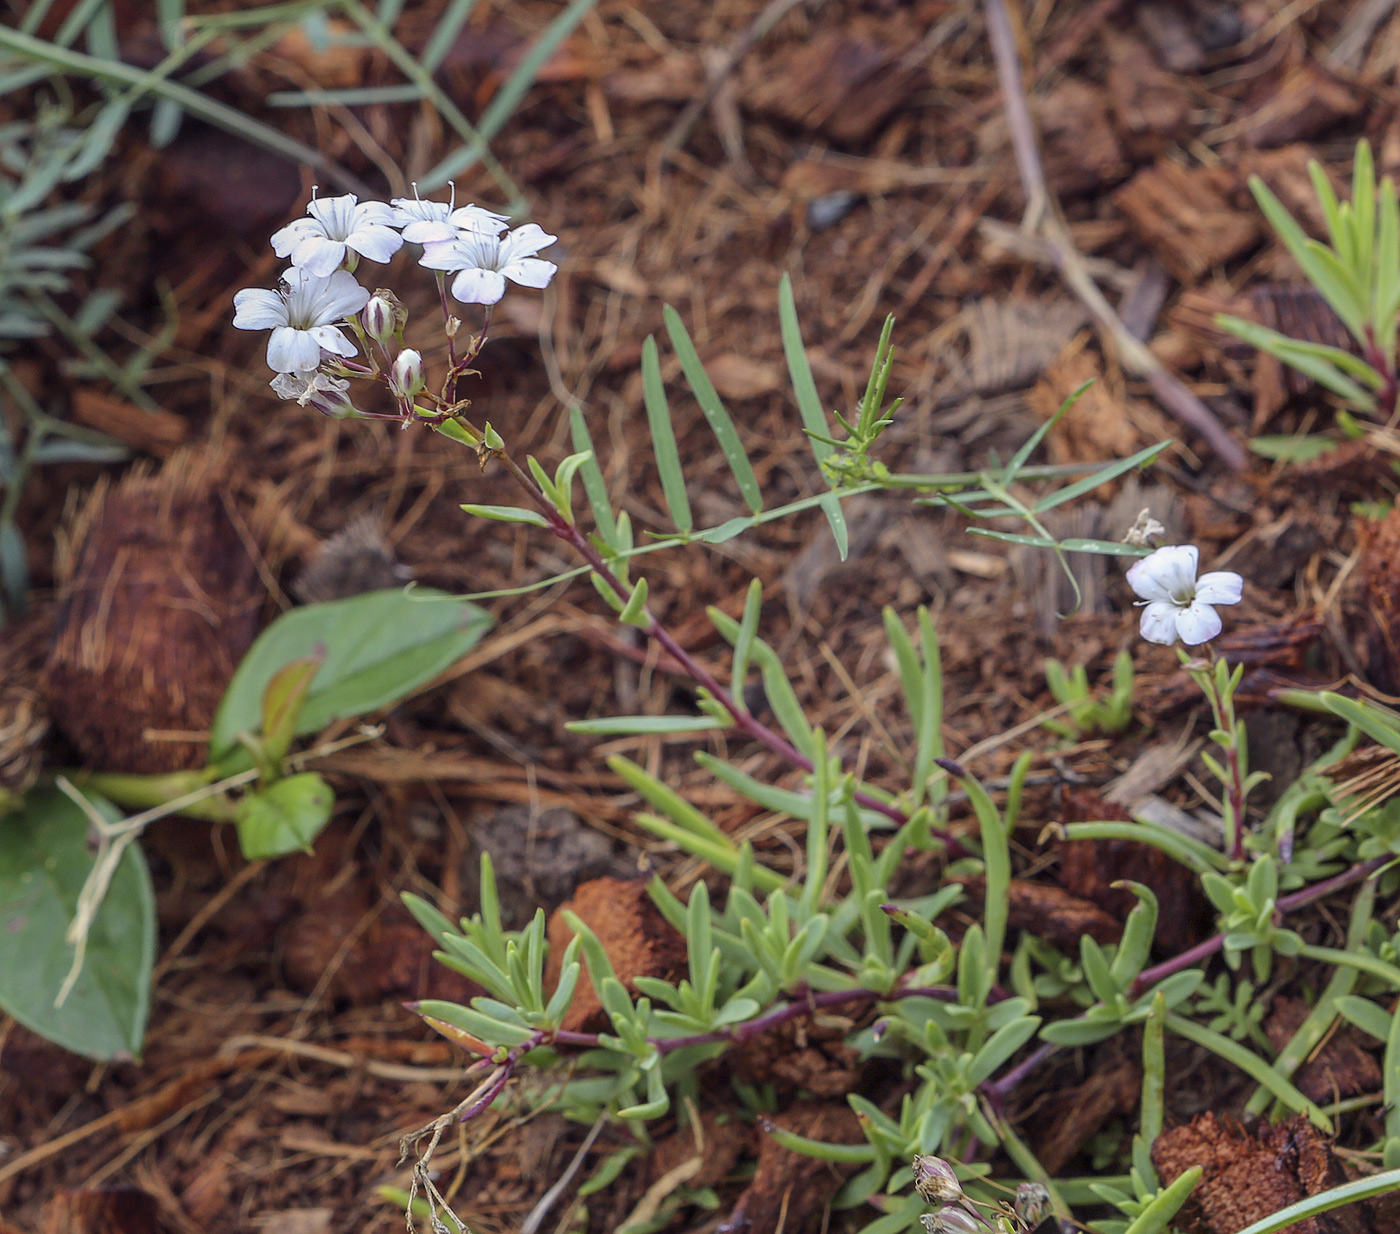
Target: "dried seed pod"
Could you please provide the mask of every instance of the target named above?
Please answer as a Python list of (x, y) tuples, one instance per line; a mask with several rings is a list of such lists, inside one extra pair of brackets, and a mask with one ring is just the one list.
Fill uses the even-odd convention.
[(937, 1213), (922, 1215), (920, 1219), (925, 1230), (930, 1234), (986, 1234), (988, 1226), (967, 1210), (960, 1207), (945, 1207)]
[(382, 523), (375, 515), (365, 514), (352, 520), (340, 531), (324, 542), (294, 583), (292, 589), (297, 598), (307, 603), (341, 599), (371, 591), (400, 587), (412, 577), (411, 571), (397, 562), (385, 537)]

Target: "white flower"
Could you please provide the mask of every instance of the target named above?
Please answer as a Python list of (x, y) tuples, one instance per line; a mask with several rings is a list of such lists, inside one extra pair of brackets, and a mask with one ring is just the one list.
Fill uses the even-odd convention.
[(394, 230), (395, 216), (391, 207), (381, 202), (358, 202), (353, 194), (312, 200), (307, 207), (310, 217), (296, 220), (272, 235), (271, 244), (278, 257), (289, 257), (292, 265), (322, 276), (329, 275), (345, 261), (347, 249), (379, 263), (387, 262), (402, 245), (404, 239)]
[(342, 397), (348, 390), (348, 380), (331, 376), (318, 370), (301, 372), (281, 372), (269, 383), (273, 391), (280, 398), (297, 401), (299, 405), (305, 406), (314, 398), (331, 394)]
[(498, 235), (507, 228), (508, 217), (471, 204), (456, 208), (450, 203), (415, 198), (392, 199), (394, 222), (403, 229), (403, 238), (414, 243), (424, 244), (454, 240), (468, 234)]
[(346, 271), (340, 269), (322, 278), (305, 269), (294, 267), (284, 273), (280, 290), (246, 289), (236, 292), (234, 326), (243, 329), (271, 329), (266, 361), (277, 373), (306, 373), (319, 367), (323, 350), (342, 357), (356, 354), (356, 348), (335, 324), (361, 310), (369, 300), (369, 292)]
[(555, 242), (556, 238), (531, 222), (501, 237), (478, 234), (466, 234), (452, 240), (428, 243), (419, 263), (427, 268), (457, 272), (451, 287), (453, 296), (464, 303), (496, 304), (503, 296), (507, 277), (521, 286), (536, 288), (546, 287), (558, 268), (554, 263), (534, 257), (535, 253)]
[(1204, 643), (1220, 633), (1223, 624), (1212, 606), (1238, 603), (1242, 596), (1243, 579), (1236, 573), (1220, 571), (1207, 573), (1197, 578), (1198, 550), (1194, 545), (1164, 546), (1134, 564), (1126, 573), (1129, 584), (1145, 605), (1139, 631), (1150, 642), (1169, 645), (1179, 639), (1188, 646)]

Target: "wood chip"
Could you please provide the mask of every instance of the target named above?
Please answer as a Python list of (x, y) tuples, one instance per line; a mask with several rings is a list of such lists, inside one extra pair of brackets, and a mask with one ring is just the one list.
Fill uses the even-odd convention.
[(1185, 167), (1171, 158), (1163, 158), (1113, 193), (1114, 204), (1128, 217), (1136, 232), (1178, 281), (1192, 285), (1214, 266), (1236, 256), (1257, 242), (1261, 234), (1258, 214), (1238, 209), (1229, 198), (1237, 179), (1232, 171), (1219, 167)]

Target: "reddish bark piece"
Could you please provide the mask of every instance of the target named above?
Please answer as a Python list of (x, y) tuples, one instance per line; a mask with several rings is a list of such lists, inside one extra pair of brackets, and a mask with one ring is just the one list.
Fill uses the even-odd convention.
[(172, 412), (146, 409), (88, 388), (74, 390), (71, 415), (79, 422), (104, 433), (138, 450), (165, 458), (185, 441), (188, 431), (188, 421)]
[[(1376, 1059), (1365, 1047), (1362, 1035), (1350, 1025), (1344, 1025), (1324, 1043), (1292, 1077), (1295, 1085), (1313, 1101), (1322, 1104), (1378, 1090), (1382, 1084), (1382, 1071)], [(1281, 997), (1274, 998), (1264, 1030), (1275, 1050), (1280, 1050), (1290, 1041), (1311, 1010), (1304, 999)]]
[[(719, 1226), (716, 1234), (762, 1234), (782, 1228), (787, 1234), (797, 1234), (818, 1218), (833, 1197), (852, 1167), (843, 1168), (784, 1148), (767, 1134), (760, 1141), (757, 1168), (752, 1182), (740, 1198), (729, 1218)], [(844, 1104), (824, 1102), (799, 1104), (768, 1121), (778, 1127), (806, 1137), (832, 1143), (857, 1144), (865, 1139), (854, 1113)]]
[[(1058, 463), (1125, 457), (1139, 448), (1140, 435), (1128, 416), (1123, 402), (1105, 381), (1102, 368), (1094, 354), (1085, 348), (1089, 335), (1083, 332), (1064, 347), (1027, 398), (1031, 409), (1042, 420), (1050, 420), (1073, 394), (1092, 381), (1050, 431), (1048, 445), (1051, 461)], [(1112, 495), (1112, 486), (1105, 485), (1094, 491), (1102, 500)]]
[(1358, 531), (1364, 539), (1364, 548), (1359, 570), (1363, 583), (1367, 624), (1364, 636), (1371, 679), (1379, 688), (1394, 694), (1400, 681), (1400, 506), (1396, 506), (1381, 523), (1358, 519)]
[[(1347, 1181), (1346, 1175), (1327, 1144), (1303, 1116), (1248, 1131), (1238, 1124), (1207, 1112), (1186, 1125), (1163, 1132), (1156, 1140), (1151, 1153), (1154, 1166), (1167, 1184), (1195, 1165), (1203, 1167), (1203, 1176), (1177, 1221), (1190, 1234), (1237, 1234), (1249, 1225), (1297, 1201)], [(1281, 1234), (1373, 1234), (1370, 1208), (1357, 1203), (1290, 1226)]]
[(1040, 130), (1042, 156), (1048, 181), (1058, 195), (1072, 196), (1099, 189), (1122, 178), (1130, 169), (1110, 118), (1103, 91), (1080, 81), (1067, 80), (1041, 99), (1036, 111)]
[(1165, 157), (1114, 192), (1113, 201), (1166, 268), (1182, 283), (1193, 284), (1214, 266), (1241, 253), (1256, 243), (1261, 233), (1256, 212), (1241, 210), (1230, 200), (1237, 174), (1225, 167), (1185, 167)]
[(1106, 83), (1118, 129), (1136, 140), (1132, 143), (1146, 153), (1160, 153), (1163, 139), (1181, 132), (1191, 106), (1191, 94), (1186, 84), (1178, 77), (1161, 69), (1149, 50), (1138, 40), (1120, 33), (1109, 24), (1101, 31), (1109, 59)]
[(129, 1186), (106, 1189), (63, 1189), (53, 1196), (45, 1207), (41, 1234), (162, 1234), (155, 1197), (144, 1191)]
[(203, 739), (173, 740), (163, 734), (207, 731), (233, 671), (257, 634), (265, 591), (255, 565), (224, 500), (222, 459), (192, 452), (174, 455), (157, 475), (137, 467), (113, 489), (99, 484), (71, 529), (75, 550), (64, 580), (44, 686), (55, 721), (91, 766), (124, 772), (157, 773), (202, 766), (206, 752)]
[(1273, 75), (1260, 79), (1238, 122), (1244, 144), (1258, 148), (1272, 148), (1310, 139), (1338, 120), (1359, 113), (1363, 104), (1361, 94), (1329, 74), (1313, 62), (1287, 69), (1280, 78)]
[(1051, 1112), (1049, 1124), (1041, 1133), (1035, 1144), (1035, 1156), (1052, 1176), (1059, 1174), (1081, 1149), (1102, 1127), (1110, 1117), (1132, 1113), (1137, 1107), (1141, 1091), (1141, 1068), (1132, 1058), (1120, 1057), (1099, 1067), (1080, 1084), (1050, 1093), (1045, 1098), (1044, 1109)]
[(857, 1088), (861, 1072), (859, 1052), (844, 1043), (851, 1026), (848, 1021), (811, 1019), (789, 1021), (759, 1034), (729, 1054), (736, 1074), (750, 1085), (772, 1084), (781, 1093), (804, 1091), (823, 1098), (841, 1097)]
[[(1192, 871), (1152, 846), (1128, 840), (1060, 840), (1054, 845), (1059, 859), (1056, 876), (1064, 889), (1098, 906), (1121, 923), (1138, 901), (1129, 889), (1111, 886), (1121, 880), (1138, 882), (1150, 888), (1158, 900), (1159, 915), (1154, 942), (1161, 951), (1175, 955), (1204, 938), (1210, 931), (1212, 916)], [(1062, 799), (1063, 822), (1127, 820), (1127, 811), (1087, 788), (1067, 788)]]
[(371, 917), (374, 897), (367, 883), (355, 882), (307, 904), (290, 925), (282, 941), (282, 960), (288, 983), (300, 991), (320, 990), (331, 997), (345, 1000), (354, 1005), (363, 1005), (389, 998), (441, 998), (462, 1002), (483, 992), (478, 985), (433, 960), (434, 940), (397, 905)]
[[(686, 1181), (689, 1187), (714, 1187), (722, 1183), (734, 1168), (740, 1157), (752, 1148), (754, 1135), (750, 1126), (733, 1118), (722, 1118), (718, 1113), (707, 1112), (701, 1116), (700, 1154), (702, 1161), (699, 1171)], [(647, 1161), (649, 1178), (655, 1181), (697, 1155), (697, 1138), (691, 1126), (687, 1123), (659, 1141)]]
[[(621, 983), (635, 996), (634, 978), (643, 975), (673, 982), (683, 973), (688, 958), (684, 938), (661, 914), (647, 893), (645, 881), (603, 877), (580, 885), (573, 899), (552, 915), (548, 929), (550, 948), (546, 976), (546, 988), (557, 986), (563, 954), (573, 934), (562, 913), (570, 909), (598, 936)], [(586, 970), (581, 976), (571, 1004), (561, 1026), (566, 1031), (603, 1031), (610, 1025)]]
[[(1055, 946), (1078, 954), (1080, 936), (1087, 935), (1102, 943), (1116, 942), (1122, 934), (1122, 920), (1086, 898), (1050, 884), (1012, 878), (1008, 888), (1008, 925), (1013, 929), (1027, 930)], [(971, 901), (981, 902), (985, 894), (985, 880), (978, 878), (958, 878)]]
[(903, 105), (918, 86), (923, 69), (902, 65), (896, 50), (831, 30), (778, 55), (773, 61), (745, 70), (750, 79), (745, 101), (752, 109), (812, 130), (821, 130), (837, 141), (856, 142), (868, 139), (893, 112)]

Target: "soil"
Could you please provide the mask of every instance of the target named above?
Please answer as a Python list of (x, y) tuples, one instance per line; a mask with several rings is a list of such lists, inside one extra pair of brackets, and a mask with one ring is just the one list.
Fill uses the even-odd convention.
[[(1278, 688), (1353, 680), (1396, 690), (1400, 579), (1385, 546), (1400, 526), (1369, 534), (1351, 506), (1395, 495), (1389, 460), (1365, 442), (1289, 468), (1258, 458), (1233, 473), (1125, 368), (1019, 223), (1026, 204), (979, 6), (956, 0), (819, 0), (794, 6), (747, 51), (690, 125), (673, 131), (719, 58), (761, 18), (759, 0), (600, 1), (549, 62), (492, 149), (556, 244), (560, 275), (546, 292), (509, 292), (470, 390), (474, 414), (552, 465), (570, 451), (567, 407), (582, 407), (615, 502), (649, 527), (665, 508), (646, 429), (638, 364), (649, 333), (666, 347), (662, 305), (678, 310), (744, 435), (770, 506), (811, 494), (819, 483), (787, 389), (776, 289), (788, 273), (824, 405), (855, 406), (886, 314), (897, 315), (890, 392), (905, 399), (880, 455), (895, 470), (956, 473), (1007, 457), (1088, 376), (1096, 393), (1049, 438), (1054, 461), (1095, 461), (1174, 439), (1151, 476), (1106, 486), (1049, 522), (1053, 533), (1119, 539), (1146, 505), (1205, 562), (1247, 577), (1221, 649), (1248, 666), (1241, 694), (1268, 729), (1258, 757), (1285, 778), (1331, 743), (1334, 729), (1277, 707)], [(467, 998), (398, 900), (412, 890), (453, 916), (474, 911), (479, 852), (504, 863), (514, 921), (650, 866), (683, 892), (703, 871), (630, 821), (639, 801), (603, 762), (619, 752), (645, 765), (782, 870), (800, 858), (801, 826), (760, 813), (695, 768), (692, 741), (582, 738), (563, 727), (576, 718), (693, 708), (688, 683), (647, 658), (584, 582), (486, 601), (497, 623), (459, 669), (385, 716), (383, 736), (329, 760), (337, 813), (311, 855), (248, 865), (226, 829), (166, 819), (145, 837), (160, 904), (160, 962), (142, 1059), (94, 1066), (0, 1018), (0, 1230), (298, 1234), (403, 1230), (404, 1215), (375, 1188), (408, 1185), (398, 1140), (463, 1099), (463, 1057), (401, 1004), (423, 996)], [(23, 688), (63, 629), (54, 593), (95, 557), (73, 558), (74, 508), (110, 485), (104, 536), (130, 544), (112, 499), (162, 472), (210, 532), (158, 524), (146, 560), (220, 548), (230, 620), (244, 620), (250, 589), (261, 624), (302, 597), (405, 577), (461, 594), (517, 587), (573, 566), (539, 530), (469, 519), (461, 503), (513, 504), (510, 478), (432, 432), (331, 420), (269, 394), (260, 340), (230, 328), (232, 292), (276, 278), (268, 235), (300, 212), (317, 176), (188, 118), (172, 146), (154, 151), (137, 124), (86, 193), (137, 210), (98, 250), (85, 285), (126, 288), (122, 314), (95, 340), (121, 361), (174, 323), (148, 384), (161, 410), (144, 414), (98, 380), (73, 378), (62, 342), (46, 338), (14, 358), (16, 373), (54, 409), (127, 441), (141, 464), (38, 468), (21, 504), (33, 586), (31, 616), (0, 633), (0, 703), (24, 709), (23, 746), (0, 751), (6, 776), (98, 757), (95, 711), (168, 686), (169, 646), (132, 643), (165, 668), (134, 663), (112, 700), (89, 690), (73, 664)], [(897, 783), (909, 734), (879, 613), (931, 607), (943, 647), (948, 752), (995, 786), (1022, 749), (1036, 752), (1016, 840), (1019, 926), (1111, 937), (1127, 906), (1110, 882), (1132, 876), (1173, 897), (1173, 949), (1201, 936), (1193, 890), (1145, 855), (1062, 853), (1043, 825), (1083, 814), (1071, 794), (1122, 783), (1188, 814), (1212, 809), (1195, 743), (1210, 728), (1171, 651), (1142, 643), (1117, 564), (1083, 564), (1080, 612), (1046, 557), (966, 534), (962, 518), (880, 495), (850, 502), (851, 557), (840, 563), (820, 516), (790, 517), (722, 545), (646, 558), (653, 608), (688, 650), (717, 670), (728, 662), (703, 606), (739, 613), (751, 576), (764, 582), (763, 633), (782, 653), (809, 714), (871, 781)], [(1369, 136), (1382, 171), (1400, 171), (1400, 17), (1355, 29), (1375, 5), (1069, 0), (1013, 6), (1048, 177), (1077, 246), (1129, 325), (1238, 439), (1329, 425), (1328, 402), (1219, 333), (1216, 311), (1305, 324), (1320, 318), (1252, 203), (1246, 180), (1259, 173), (1297, 215), (1314, 211), (1304, 166), (1315, 157), (1343, 184), (1357, 138)], [(387, 198), (454, 147), (435, 110), (412, 102), (310, 110), (263, 106), (270, 91), (398, 81), (378, 53), (284, 38), (209, 90), (325, 153)], [(515, 1230), (567, 1168), (588, 1131), (540, 1110), (549, 1078), (521, 1079), (501, 1106), (446, 1137), (433, 1162), (459, 1216), (480, 1234)], [(711, 1231), (736, 1212), (761, 1215), (751, 1231), (860, 1228), (829, 1209), (831, 1170), (805, 1162), (797, 1203), (780, 1176), (797, 1167), (752, 1127), (732, 1128), (722, 1084), (703, 1097), (704, 1163), (719, 1209), (682, 1208), (666, 1230)], [(1133, 1052), (1071, 1050), (1016, 1091), (1009, 1114), (1070, 1173), (1089, 1174), (1096, 1146), (1131, 1110)], [(550, 0), (480, 3), (438, 76), (448, 95), (475, 117), (559, 6)], [(1029, 720), (1051, 706), (1043, 659), (1083, 665), (1099, 685), (1124, 647), (1137, 665), (1136, 721), (1125, 737), (1065, 744)], [(789, 1125), (842, 1135), (852, 1070), (838, 1039), (818, 1032), (773, 1044), (791, 1065)], [(743, 508), (699, 409), (672, 384), (672, 411), (699, 525), (720, 523)], [(1190, 1046), (1169, 1053), (1169, 1121), (1238, 1113), (1243, 1081)], [(589, 1207), (588, 1230), (614, 1229), (663, 1176), (641, 1155)], [(119, 40), (130, 63), (155, 63), (146, 6), (117, 4)], [(434, 306), (404, 255), (376, 275), (426, 321)], [(152, 729), (193, 728), (209, 681), (193, 673)], [(444, 2), (411, 0), (397, 32), (410, 51), (422, 48)], [(730, 739), (725, 750), (754, 776), (792, 786), (794, 773), (771, 756)], [(1320, 906), (1295, 923), (1311, 942), (1342, 946), (1345, 917)], [(1323, 970), (1280, 964), (1269, 998), (1319, 988)], [(1349, 1116), (1343, 1149), (1380, 1134), (1379, 1103)], [(489, 175), (477, 168), (458, 179), (458, 200), (499, 203)], [(589, 1146), (582, 1178), (632, 1137), (612, 1127)], [(657, 1126), (660, 1159), (685, 1161), (689, 1127)], [(534, 1229), (571, 1229), (571, 1187)], [(179, 767), (189, 741), (129, 755)], [(1061, 1118), (1066, 1093), (1088, 1100), (1095, 1117)], [(931, 889), (937, 867), (901, 871), (910, 888)], [(966, 804), (954, 805), (953, 830), (976, 828)], [(57, 688), (69, 704), (47, 712), (34, 701)]]

